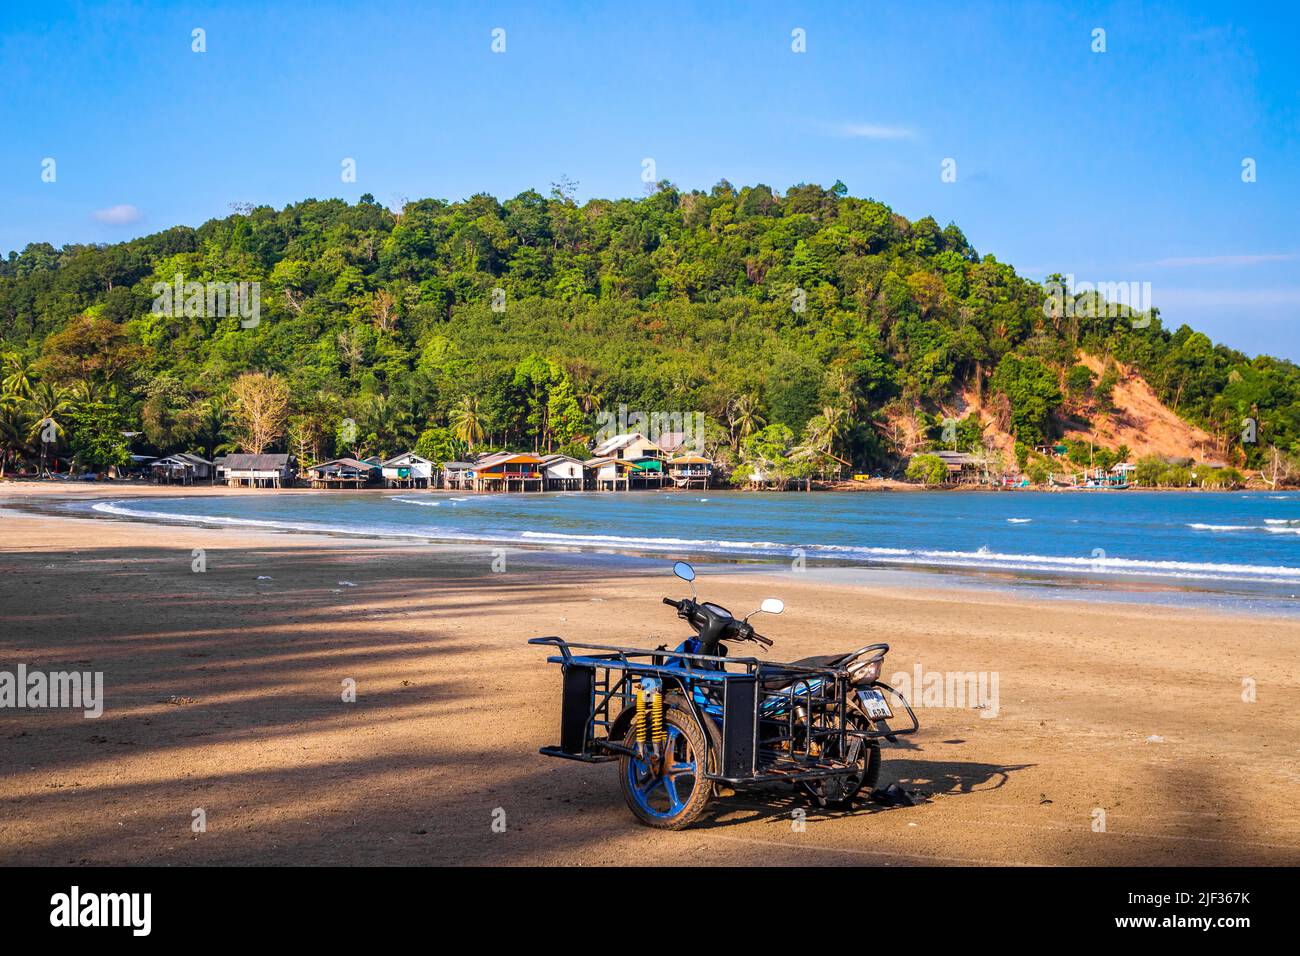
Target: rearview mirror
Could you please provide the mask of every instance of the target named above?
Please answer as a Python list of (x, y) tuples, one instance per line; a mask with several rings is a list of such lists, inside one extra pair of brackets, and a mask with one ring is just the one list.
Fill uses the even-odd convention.
[(779, 614), (783, 612), (784, 608), (784, 604), (782, 600), (775, 598), (767, 598), (761, 603), (760, 610), (766, 613), (773, 614)]
[(696, 575), (692, 566), (685, 562), (677, 561), (673, 567), (673, 573), (679, 578), (689, 582), (694, 582)]

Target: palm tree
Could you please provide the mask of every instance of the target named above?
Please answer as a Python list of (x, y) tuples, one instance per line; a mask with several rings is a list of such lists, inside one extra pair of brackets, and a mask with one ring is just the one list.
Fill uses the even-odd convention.
[(733, 445), (739, 447), (740, 442), (763, 427), (765, 420), (760, 411), (757, 398), (753, 394), (747, 393), (734, 398), (728, 407), (728, 422), (732, 435)]
[(591, 415), (599, 407), (604, 397), (605, 385), (593, 376), (582, 380), (575, 379), (575, 396), (584, 414)]
[(362, 417), (365, 430), (374, 434), (386, 453), (396, 454), (401, 450), (396, 446), (412, 444), (415, 420), (405, 405), (392, 401), (384, 394), (374, 394), (369, 397), (362, 410)]
[(211, 460), (219, 453), (233, 451), (235, 446), (231, 441), (227, 429), (227, 424), (231, 411), (222, 396), (211, 396), (200, 404), (194, 439), (202, 450), (206, 459)]
[(449, 419), (455, 437), (465, 442), (471, 453), (476, 442), (480, 443), (484, 440), (485, 434), (478, 398), (468, 394), (449, 412)]
[(0, 395), (0, 477), (4, 476), (8, 463), (22, 458), (29, 448), (26, 436), (29, 430), (29, 424), (23, 413), (22, 402), (12, 395)]
[(18, 352), (7, 352), (3, 357), (3, 377), (0, 381), (0, 389), (4, 394), (24, 399), (31, 395), (32, 383), (32, 371), (31, 366)]
[(95, 403), (116, 404), (120, 398), (116, 383), (102, 383), (86, 378), (77, 381), (67, 393), (72, 405), (77, 407)]
[(32, 419), (27, 436), (28, 441), (40, 441), (40, 475), (46, 475), (46, 456), (50, 446), (57, 443), (59, 436), (64, 435), (64, 427), (60, 420), (73, 406), (72, 396), (68, 391), (47, 381), (40, 381), (31, 390), (31, 395), (26, 400)]

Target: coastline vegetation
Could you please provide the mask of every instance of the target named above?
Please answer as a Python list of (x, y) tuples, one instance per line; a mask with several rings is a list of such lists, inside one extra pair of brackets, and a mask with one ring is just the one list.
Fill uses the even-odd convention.
[[(182, 226), (114, 245), (31, 245), (0, 262), (0, 471), (61, 460), (91, 471), (124, 464), (131, 454), (289, 450), (307, 464), (337, 455), (389, 455), (412, 449), (439, 462), (497, 448), (587, 454), (601, 411), (614, 407), (704, 413), (706, 450), (735, 482), (804, 483), (859, 472), (899, 475), (928, 484), (938, 477), (925, 445), (990, 455), (975, 415), (954, 423), (942, 411), (963, 390), (977, 396), (1015, 438), (1015, 466), (1040, 485), (1061, 465), (1035, 449), (1054, 444), (1077, 409), (1107, 410), (1122, 364), (1139, 372), (1168, 407), (1213, 435), (1224, 463), (1263, 471), (1277, 485), (1300, 473), (1300, 368), (1287, 360), (1242, 355), (1186, 327), (1166, 329), (1156, 308), (1140, 315), (1108, 308), (1096, 293), (1084, 293), (1062, 310), (1044, 310), (1048, 291), (989, 254), (979, 255), (956, 225), (907, 219), (876, 200), (851, 197), (843, 186), (735, 187), (723, 180), (709, 191), (683, 191), (665, 181), (642, 199), (575, 201), (570, 182), (503, 201), (481, 193), (459, 202), (422, 198), (393, 211), (374, 201), (308, 200), (280, 209), (246, 206), (194, 229)], [(188, 283), (256, 283), (261, 295), (257, 321), (195, 309), (156, 309), (157, 289), (179, 278)], [(1241, 474), (1140, 461), (1134, 480), (1165, 487), (1237, 483)], [(1124, 459), (1127, 449), (1088, 449), (1093, 468)], [(921, 447), (898, 433), (900, 419), (923, 424)], [(1082, 352), (1104, 359), (1100, 376), (1078, 361)], [(1067, 442), (1065, 459), (1079, 466), (1082, 452)]]

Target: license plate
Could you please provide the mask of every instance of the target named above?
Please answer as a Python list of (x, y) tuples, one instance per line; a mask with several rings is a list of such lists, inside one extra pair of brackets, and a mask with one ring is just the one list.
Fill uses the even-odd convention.
[(882, 692), (874, 689), (859, 690), (858, 695), (859, 702), (864, 712), (872, 719), (889, 719), (894, 716)]

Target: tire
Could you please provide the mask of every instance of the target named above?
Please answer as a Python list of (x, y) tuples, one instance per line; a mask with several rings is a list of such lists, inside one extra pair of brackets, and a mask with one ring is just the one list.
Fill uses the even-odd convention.
[[(713, 782), (702, 776), (703, 768), (711, 768), (714, 760), (713, 753), (693, 714), (680, 704), (674, 704), (670, 698), (665, 707), (665, 723), (673, 766), (680, 768), (690, 765), (694, 771), (679, 769), (674, 773), (655, 775), (652, 768), (638, 758), (622, 756), (619, 761), (620, 784), (627, 804), (640, 823), (656, 829), (677, 830), (690, 826), (704, 812), (713, 790)], [(635, 727), (630, 727), (623, 743), (630, 747), (636, 746)]]
[[(802, 783), (802, 788), (822, 806), (848, 807), (863, 789), (874, 790), (879, 777), (881, 758), (880, 744), (877, 739), (866, 740), (849, 737), (848, 742), (851, 748), (855, 742), (859, 742), (857, 765), (859, 769), (853, 774)], [(855, 712), (850, 711), (846, 723), (858, 730), (870, 729), (870, 722)]]

